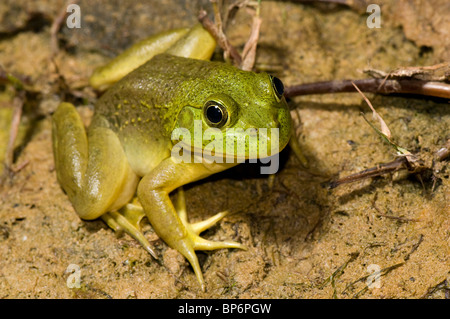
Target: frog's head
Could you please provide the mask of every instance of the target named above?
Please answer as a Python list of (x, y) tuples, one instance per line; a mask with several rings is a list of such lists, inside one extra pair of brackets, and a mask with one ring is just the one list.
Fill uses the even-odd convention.
[(284, 148), (289, 140), (291, 132), (291, 119), (289, 110), (283, 94), (284, 88), (282, 82), (277, 78), (265, 73), (256, 73), (239, 70), (231, 66), (220, 63), (209, 63), (214, 67), (203, 69), (201, 76), (189, 82), (188, 87), (184, 92), (185, 100), (177, 118), (175, 128), (182, 129), (175, 133), (190, 136), (190, 140), (173, 138), (173, 140), (183, 140), (190, 143), (191, 148), (197, 153), (202, 149), (203, 155), (210, 154), (216, 157), (224, 157), (237, 159), (262, 158), (276, 154)]

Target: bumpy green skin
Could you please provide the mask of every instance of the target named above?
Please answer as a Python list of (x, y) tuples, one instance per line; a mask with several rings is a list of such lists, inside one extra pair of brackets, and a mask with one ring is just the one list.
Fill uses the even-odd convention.
[[(176, 162), (170, 154), (174, 143), (171, 139), (173, 129), (181, 127), (187, 128), (195, 137), (193, 121), (197, 119), (202, 121), (202, 130), (206, 130), (208, 126), (203, 114), (203, 106), (211, 99), (220, 100), (228, 112), (229, 120), (221, 129), (222, 134), (226, 134), (227, 128), (240, 128), (245, 131), (249, 128), (279, 128), (279, 151), (288, 143), (291, 131), (291, 117), (285, 100), (276, 95), (269, 74), (242, 71), (227, 64), (161, 54), (156, 56), (112, 86), (97, 102), (92, 123), (86, 133), (79, 116), (72, 104), (62, 103), (53, 116), (53, 144), (57, 177), (80, 217), (84, 219), (93, 219), (101, 217), (114, 229), (123, 229), (136, 239), (154, 256), (154, 252), (140, 230), (139, 221), (145, 213), (156, 232), (168, 245), (182, 253), (190, 262), (203, 289), (204, 282), (195, 251), (225, 248), (245, 248), (241, 244), (230, 242), (211, 242), (199, 237), (200, 232), (217, 222), (224, 214), (217, 214), (206, 221), (193, 224), (189, 223), (182, 203), (174, 207), (168, 194), (179, 187), (231, 167), (237, 164), (203, 162), (197, 163)], [(136, 193), (142, 208), (123, 209), (131, 201)], [(207, 31), (197, 28), (194, 35)]]
[[(193, 119), (202, 119), (202, 107), (209, 98), (217, 93), (227, 96), (236, 103), (234, 107), (226, 105), (230, 113), (230, 124), (222, 128), (223, 133), (228, 128), (241, 128), (245, 131), (249, 128), (280, 128), (280, 149), (284, 148), (289, 139), (291, 130), (291, 120), (289, 111), (284, 99), (278, 100), (274, 93), (269, 76), (265, 73), (256, 73), (239, 70), (229, 64), (177, 57), (162, 53), (114, 85), (99, 101), (96, 106), (96, 114), (107, 119), (113, 129), (118, 135), (133, 169), (138, 175), (143, 176), (169, 154), (172, 145), (170, 138), (174, 128), (182, 126), (191, 131), (191, 137), (194, 138)], [(191, 119), (180, 118), (180, 112), (187, 107), (192, 115)], [(209, 128), (204, 122), (203, 129)]]

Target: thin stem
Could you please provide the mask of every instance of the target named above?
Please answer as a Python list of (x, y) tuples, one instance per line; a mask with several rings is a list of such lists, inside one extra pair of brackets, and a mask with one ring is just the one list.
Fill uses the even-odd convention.
[(409, 94), (416, 94), (450, 99), (450, 84), (440, 82), (436, 82), (417, 80), (396, 80), (374, 79), (362, 79), (358, 80), (345, 80), (329, 81), (310, 83), (290, 86), (285, 89), (285, 96), (289, 98), (302, 95), (336, 93), (353, 92), (357, 92), (352, 82), (355, 84), (364, 92), (386, 94), (398, 93)]

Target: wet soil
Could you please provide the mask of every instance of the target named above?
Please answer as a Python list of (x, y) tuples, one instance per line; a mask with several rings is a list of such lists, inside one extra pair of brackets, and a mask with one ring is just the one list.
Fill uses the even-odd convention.
[[(187, 261), (157, 237), (149, 225), (144, 227), (160, 258), (157, 263), (128, 235), (117, 235), (101, 221), (81, 221), (56, 181), (51, 144), (51, 115), (60, 101), (66, 98), (77, 104), (84, 119), (89, 120), (96, 97), (86, 82), (92, 70), (141, 38), (171, 28), (192, 25), (201, 6), (212, 13), (209, 2), (164, 0), (151, 3), (144, 1), (79, 1), (82, 17), (81, 29), (69, 29), (64, 24), (59, 34), (60, 52), (51, 59), (51, 22), (64, 6), (64, 1), (6, 1), (0, 3), (0, 64), (7, 71), (28, 78), (33, 95), (28, 93), (15, 150), (15, 165), (22, 168), (2, 181), (0, 197), (0, 298), (449, 298), (450, 186), (448, 161), (437, 163), (425, 178), (400, 172), (329, 189), (328, 181), (394, 160), (395, 150), (383, 141), (364, 120), (360, 113), (372, 113), (361, 96), (353, 93), (295, 97), (288, 103), (300, 114), (302, 127), (299, 140), (310, 166), (303, 167), (288, 147), (282, 151), (279, 171), (271, 177), (259, 174), (259, 164), (244, 164), (185, 187), (190, 221), (202, 220), (217, 212), (228, 209), (234, 212), (202, 235), (209, 240), (235, 240), (246, 245), (248, 250), (223, 250), (198, 253), (206, 284), (206, 292), (202, 292)], [(257, 54), (256, 69), (268, 71), (282, 79), (286, 86), (316, 81), (365, 78), (362, 69), (371, 68), (388, 72), (399, 67), (432, 65), (450, 60), (444, 47), (450, 44), (449, 34), (429, 31), (427, 43), (408, 21), (400, 18), (393, 2), (384, 1), (381, 28), (369, 29), (366, 22), (368, 15), (344, 6), (306, 5), (288, 1), (263, 2), (261, 12), (263, 22)], [(388, 125), (397, 144), (415, 153), (431, 156), (449, 139), (450, 111), (448, 100), (417, 96), (386, 96), (366, 94)], [(0, 154), (5, 152), (12, 114), (12, 102), (16, 91), (3, 84), (0, 88)], [(246, 10), (240, 10), (226, 29), (231, 43), (241, 50), (250, 32), (251, 20)], [(424, 22), (450, 16), (437, 1), (423, 15)], [(398, 1), (410, 15), (418, 14), (415, 1)], [(381, 277), (375, 282), (367, 277), (381, 269)], [(57, 71), (64, 76), (67, 91), (63, 90)], [(80, 288), (73, 286), (75, 276), (79, 276)]]

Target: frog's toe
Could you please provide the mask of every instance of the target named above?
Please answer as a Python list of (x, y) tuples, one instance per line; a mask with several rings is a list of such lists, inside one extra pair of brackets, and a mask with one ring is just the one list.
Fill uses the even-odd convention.
[(187, 218), (183, 216), (180, 216), (180, 217), (187, 228), (191, 230), (194, 234), (198, 235), (202, 232), (212, 227), (213, 226), (224, 217), (229, 213), (225, 211), (217, 214), (203, 221), (197, 222), (192, 224), (188, 223)]
[(107, 223), (109, 227), (116, 231), (124, 231), (127, 233), (140, 243), (144, 248), (153, 258), (158, 259), (158, 258), (152, 246), (148, 241), (144, 235), (142, 231), (140, 226), (140, 222), (145, 215), (144, 211), (140, 206), (133, 204), (127, 204), (117, 212), (110, 212), (106, 214), (102, 215), (102, 219)]
[(224, 211), (217, 214), (203, 221), (198, 222), (194, 223), (189, 223), (187, 217), (185, 201), (184, 191), (182, 187), (178, 188), (177, 200), (175, 203), (175, 207), (177, 211), (179, 217), (187, 230), (192, 241), (194, 250), (211, 250), (227, 248), (232, 248), (247, 249), (245, 246), (239, 243), (230, 241), (215, 242), (206, 240), (200, 237), (200, 233), (210, 228), (227, 215), (229, 211)]
[(227, 214), (227, 212), (219, 213), (204, 221), (191, 224), (187, 220), (186, 216), (184, 216), (182, 211), (180, 218), (187, 232), (187, 236), (181, 242), (177, 250), (184, 255), (189, 261), (192, 266), (194, 271), (203, 291), (205, 291), (205, 286), (201, 270), (195, 251), (198, 250), (211, 250), (231, 248), (237, 248), (247, 250), (246, 246), (236, 242), (230, 241), (211, 241), (200, 237), (199, 234), (203, 231), (209, 228), (215, 224)]
[(229, 213), (225, 211), (217, 214), (203, 221), (198, 222), (190, 224), (185, 216), (180, 216), (182, 221), (189, 233), (192, 240), (193, 244), (195, 250), (211, 250), (227, 248), (235, 248), (242, 249), (246, 250), (247, 248), (243, 245), (239, 243), (231, 241), (225, 241), (217, 242), (206, 240), (200, 237), (200, 233), (206, 230), (214, 225)]
[(195, 236), (195, 237), (191, 239), (193, 240), (194, 250), (212, 250), (230, 248), (236, 248), (240, 249), (247, 250), (246, 246), (237, 242), (229, 241), (212, 241), (204, 239), (198, 236)]
[(194, 271), (203, 291), (205, 290), (204, 280), (202, 274), (195, 251), (198, 250), (211, 250), (233, 248), (247, 250), (247, 247), (239, 243), (231, 241), (212, 241), (199, 237), (200, 233), (210, 228), (227, 215), (228, 211), (221, 212), (203, 221), (193, 223), (189, 223), (187, 216), (184, 192), (182, 187), (179, 187), (177, 194), (177, 199), (174, 203), (175, 208), (180, 219), (187, 232), (187, 236), (178, 247), (178, 251), (182, 253), (189, 261), (192, 266)]
[(205, 220), (196, 223), (190, 224), (190, 227), (193, 232), (198, 235), (202, 232), (215, 225), (216, 223), (227, 215), (228, 215), (228, 211), (224, 211), (224, 212), (219, 213)]

